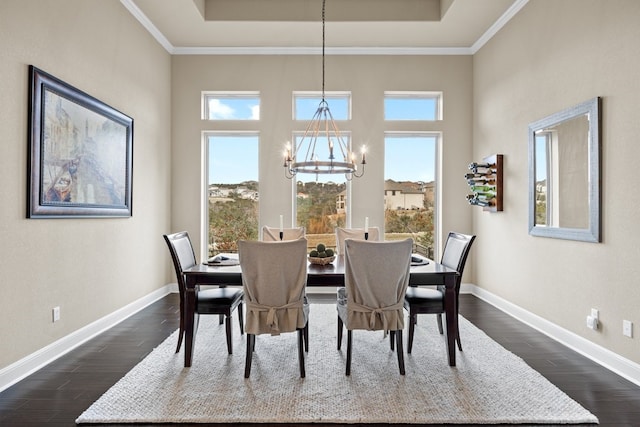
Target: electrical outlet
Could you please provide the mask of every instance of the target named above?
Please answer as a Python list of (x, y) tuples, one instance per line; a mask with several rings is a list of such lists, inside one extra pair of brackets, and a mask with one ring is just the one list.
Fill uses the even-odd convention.
[(623, 335), (627, 337), (632, 338), (633, 333), (632, 332), (633, 328), (633, 324), (632, 322), (627, 320), (623, 320)]
[(52, 321), (55, 322), (59, 321), (60, 319), (60, 308), (59, 306), (52, 308)]

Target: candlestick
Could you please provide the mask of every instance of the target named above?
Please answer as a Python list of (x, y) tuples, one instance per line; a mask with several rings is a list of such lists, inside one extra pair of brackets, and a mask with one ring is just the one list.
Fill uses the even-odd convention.
[(368, 230), (369, 226), (369, 218), (367, 217), (365, 217), (365, 232), (364, 234), (365, 240), (368, 240), (369, 234)]

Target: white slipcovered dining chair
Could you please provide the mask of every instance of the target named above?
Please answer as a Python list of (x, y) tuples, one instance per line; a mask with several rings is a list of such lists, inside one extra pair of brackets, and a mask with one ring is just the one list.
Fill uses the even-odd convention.
[(404, 327), (403, 312), (404, 297), (409, 283), (411, 257), (413, 240), (375, 242), (345, 239), (345, 276), (346, 298), (338, 294), (337, 308), (338, 314), (338, 350), (341, 349), (343, 326), (347, 329), (346, 375), (350, 375), (352, 347), (352, 330), (381, 330), (395, 334), (397, 355), (400, 374), (405, 375), (402, 336), (402, 331)]
[[(365, 228), (344, 228), (338, 227), (335, 229), (336, 237), (336, 252), (339, 254), (344, 254), (344, 245), (345, 239), (349, 238), (354, 239), (361, 240), (365, 240)], [(378, 227), (368, 227), (368, 241), (379, 241), (380, 237), (380, 232)]]
[(305, 378), (304, 354), (303, 347), (308, 341), (308, 321), (309, 307), (306, 299), (305, 290), (307, 275), (307, 261), (306, 256), (307, 240), (303, 238), (298, 240), (267, 242), (242, 240), (238, 242), (239, 259), (242, 270), (242, 277), (246, 310), (245, 329), (247, 336), (245, 371), (245, 378), (249, 378), (252, 364), (252, 356), (255, 349), (255, 336), (262, 334), (278, 335), (298, 331), (298, 353), (300, 376)]
[[(293, 228), (283, 228), (283, 236), (282, 240), (296, 240), (305, 237), (305, 227), (295, 227)], [(280, 229), (275, 227), (263, 226), (262, 231), (262, 241), (280, 241), (280, 234), (279, 236)]]

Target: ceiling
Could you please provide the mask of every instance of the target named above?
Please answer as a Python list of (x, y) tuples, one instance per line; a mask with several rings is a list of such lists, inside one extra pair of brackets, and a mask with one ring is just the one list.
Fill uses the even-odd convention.
[[(119, 0), (171, 54), (303, 54), (318, 53), (322, 45), (322, 0)], [(524, 6), (528, 0), (326, 0), (326, 54), (473, 54)]]

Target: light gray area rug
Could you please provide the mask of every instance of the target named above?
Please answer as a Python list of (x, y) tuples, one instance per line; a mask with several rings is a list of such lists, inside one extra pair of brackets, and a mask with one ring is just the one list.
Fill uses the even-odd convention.
[(346, 332), (341, 352), (336, 349), (336, 307), (330, 304), (316, 304), (311, 307), (310, 348), (306, 358), (306, 379), (299, 378), (296, 333), (285, 334), (278, 337), (258, 335), (250, 379), (244, 379), (245, 336), (240, 336), (234, 315), (234, 355), (227, 355), (223, 325), (218, 325), (217, 316), (201, 316), (192, 368), (183, 368), (184, 353), (174, 354), (178, 333), (173, 334), (109, 390), (77, 419), (77, 423), (234, 423), (238, 422), (277, 423), (315, 422), (334, 423), (418, 423), (489, 424), (506, 423), (525, 424), (598, 423), (597, 418), (565, 394), (516, 356), (506, 350), (465, 319), (459, 318), (464, 352), (458, 352), (457, 367), (448, 367), (445, 340), (437, 331), (435, 316), (420, 315), (412, 355), (406, 355), (406, 376), (399, 375), (396, 356), (381, 331), (354, 331), (354, 346), (351, 377), (345, 377)]

